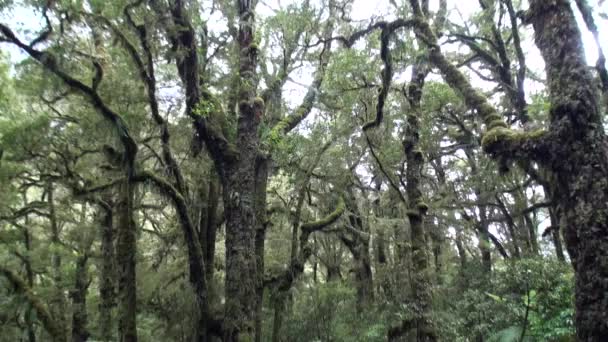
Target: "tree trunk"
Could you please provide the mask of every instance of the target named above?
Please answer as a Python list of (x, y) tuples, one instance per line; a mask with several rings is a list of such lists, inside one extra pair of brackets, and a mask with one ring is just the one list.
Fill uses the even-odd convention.
[(411, 282), (414, 307), (414, 320), (409, 324), (404, 321), (401, 327), (394, 328), (389, 331), (389, 341), (400, 334), (394, 334), (400, 332), (403, 336), (410, 328), (415, 328), (416, 341), (436, 341), (437, 338), (434, 325), (430, 317), (432, 300), (431, 285), (431, 278), (428, 259), (424, 222), (429, 207), (424, 201), (421, 190), (422, 172), (424, 164), (424, 157), (419, 144), (419, 122), (421, 114), (421, 98), (426, 76), (429, 70), (426, 62), (422, 61), (415, 64), (412, 69), (412, 78), (407, 91), (407, 98), (411, 107), (407, 115), (407, 124), (403, 145), (407, 163), (406, 174), (406, 191), (408, 203), (407, 215), (410, 226), (410, 240), (412, 248), (412, 267)]
[[(29, 231), (29, 215), (25, 215), (24, 219), (25, 221), (24, 230), (23, 228), (24, 242), (26, 252), (24, 256), (23, 261), (25, 265), (27, 280), (27, 284), (29, 288), (33, 288), (34, 282), (34, 274), (31, 262), (32, 240), (31, 242), (32, 237)], [(27, 328), (28, 342), (36, 342), (35, 324), (34, 326), (35, 319), (34, 315), (35, 313), (34, 309), (29, 303), (27, 309), (25, 313), (25, 321)], [(26, 194), (24, 192), (23, 199), (23, 203), (28, 203)]]
[(137, 338), (136, 315), (137, 315), (136, 300), (136, 243), (137, 239), (135, 225), (133, 218), (133, 200), (134, 190), (128, 175), (123, 182), (119, 185), (119, 194), (120, 198), (116, 210), (118, 218), (117, 240), (116, 247), (116, 257), (118, 269), (118, 320), (119, 324), (118, 329), (120, 342), (136, 342)]
[(262, 342), (262, 315), (264, 292), (264, 275), (265, 269), (264, 262), (265, 244), (266, 230), (268, 225), (267, 204), (267, 189), (270, 161), (269, 159), (260, 157), (256, 159), (255, 182), (255, 206), (256, 218), (255, 241), (255, 248), (257, 275), (256, 286), (255, 332), (255, 342)]
[(551, 154), (538, 156), (554, 173), (552, 188), (564, 228), (565, 241), (573, 262), (576, 274), (576, 310), (575, 321), (578, 341), (603, 341), (608, 334), (608, 264), (602, 261), (608, 260), (608, 147), (600, 113), (598, 95), (586, 63), (581, 36), (569, 2), (565, 0), (544, 1), (532, 0), (530, 4), (529, 19), (535, 28), (535, 41), (541, 52), (545, 61), (551, 101), (551, 130), (544, 141)]
[(61, 329), (64, 329), (67, 333), (67, 321), (66, 317), (67, 307), (66, 299), (63, 292), (62, 260), (58, 250), (61, 242), (60, 237), (59, 224), (57, 220), (57, 216), (54, 198), (54, 186), (50, 181), (47, 185), (47, 198), (49, 206), (49, 214), (51, 230), (51, 243), (53, 248), (53, 252), (51, 256), (53, 269), (53, 275), (55, 286), (55, 291), (52, 298), (50, 307), (52, 313)]
[(114, 240), (113, 221), (113, 211), (111, 198), (106, 197), (105, 200), (109, 207), (99, 209), (101, 218), (100, 222), (101, 260), (99, 279), (99, 295), (100, 299), (99, 308), (99, 335), (102, 341), (108, 342), (114, 340), (113, 328), (112, 311), (114, 305), (116, 273), (115, 272), (115, 256), (113, 238)]
[(88, 316), (87, 313), (86, 299), (88, 287), (88, 256), (86, 253), (83, 255), (78, 257), (76, 261), (75, 281), (74, 288), (71, 294), (72, 300), (72, 308), (73, 312), (72, 319), (72, 342), (86, 342), (90, 335), (87, 329)]

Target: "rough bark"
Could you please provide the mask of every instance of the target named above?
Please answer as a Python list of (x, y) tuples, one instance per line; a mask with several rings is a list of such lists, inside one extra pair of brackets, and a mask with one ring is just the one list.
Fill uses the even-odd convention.
[(100, 245), (101, 254), (99, 280), (99, 295), (100, 299), (99, 308), (100, 319), (99, 326), (99, 335), (102, 341), (110, 342), (114, 340), (114, 326), (112, 316), (112, 310), (115, 304), (114, 298), (115, 294), (116, 275), (115, 270), (115, 259), (113, 217), (113, 210), (110, 198), (106, 198), (107, 207), (100, 208), (100, 223), (101, 247)]
[(239, 29), (237, 39), (239, 51), (239, 73), (240, 81), (238, 105), (239, 109), (236, 144), (239, 154), (237, 161), (226, 165), (224, 169), (224, 201), (226, 220), (226, 271), (225, 288), (226, 298), (224, 324), (224, 341), (254, 340), (254, 320), (256, 303), (257, 273), (255, 250), (255, 230), (256, 226), (255, 203), (255, 167), (258, 154), (258, 141), (257, 129), (264, 111), (264, 101), (256, 96), (255, 84), (256, 86), (257, 46), (253, 43), (254, 33), (254, 15), (251, 1), (240, 0), (237, 4), (239, 19)]
[(531, 22), (535, 31), (535, 42), (542, 54), (545, 61), (551, 105), (550, 112), (550, 128), (552, 135), (546, 140), (550, 147), (550, 155), (542, 157), (541, 162), (548, 165), (553, 172), (552, 188), (564, 228), (566, 243), (572, 257), (576, 274), (576, 310), (575, 321), (578, 341), (602, 341), (608, 333), (608, 265), (600, 260), (608, 260), (608, 147), (601, 121), (598, 95), (593, 85), (593, 78), (586, 66), (581, 36), (569, 2), (565, 0), (542, 1), (534, 0), (530, 4), (527, 20)]
[(440, 70), (448, 84), (462, 95), (466, 104), (473, 108), (486, 124), (487, 131), (482, 140), (483, 149), (506, 166), (508, 160), (534, 160), (550, 171), (550, 182), (564, 231), (565, 241), (575, 268), (576, 327), (578, 341), (601, 341), (608, 333), (608, 268), (605, 263), (597, 261), (608, 259), (608, 148), (599, 110), (599, 98), (585, 60), (581, 35), (569, 2), (565, 0), (532, 0), (528, 11), (523, 16), (525, 21), (534, 26), (536, 44), (540, 50), (545, 62), (550, 98), (550, 122), (548, 131), (520, 132), (510, 130), (484, 96), (473, 89), (470, 83), (458, 69), (448, 62), (437, 43), (436, 37), (422, 15), (417, 15), (417, 34), (423, 37), (429, 48), (432, 63)]
[(87, 309), (87, 301), (86, 301), (88, 286), (88, 256), (86, 253), (78, 257), (76, 261), (75, 282), (74, 287), (71, 293), (72, 303), (72, 342), (86, 342), (90, 334), (87, 329), (88, 318)]
[(137, 309), (136, 302), (137, 298), (136, 289), (136, 245), (137, 237), (135, 223), (133, 219), (133, 203), (134, 189), (129, 176), (124, 179), (119, 186), (119, 198), (116, 211), (118, 223), (117, 232), (116, 253), (116, 257), (118, 268), (118, 320), (119, 342), (137, 342), (137, 332), (136, 323)]

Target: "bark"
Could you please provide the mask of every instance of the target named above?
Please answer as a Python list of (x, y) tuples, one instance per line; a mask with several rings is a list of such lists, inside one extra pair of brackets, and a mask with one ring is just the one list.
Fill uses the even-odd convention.
[(608, 147), (599, 109), (599, 99), (593, 84), (593, 78), (586, 66), (581, 36), (569, 2), (565, 0), (543, 1), (534, 0), (530, 2), (529, 20), (535, 28), (535, 44), (539, 47), (545, 61), (551, 102), (550, 117), (551, 121), (550, 128), (554, 139), (547, 139), (552, 152), (541, 161), (549, 165), (554, 174), (552, 188), (564, 228), (566, 243), (574, 263), (576, 275), (575, 283), (576, 293), (575, 298), (576, 308), (575, 323), (577, 330), (577, 339), (581, 341), (602, 341), (608, 334), (608, 267), (604, 261), (608, 258)]
[(272, 342), (281, 342), (281, 332), (285, 310), (285, 301), (286, 299), (284, 294), (279, 294), (275, 300), (274, 310), (273, 325), (272, 338)]
[(261, 157), (256, 160), (255, 181), (255, 209), (256, 213), (255, 248), (257, 273), (256, 286), (256, 294), (255, 327), (255, 342), (261, 342), (262, 338), (262, 315), (264, 292), (264, 267), (265, 241), (266, 233), (269, 223), (269, 219), (267, 211), (267, 187), (271, 160), (267, 158)]
[(72, 299), (72, 308), (73, 312), (72, 317), (72, 342), (86, 342), (90, 334), (87, 329), (88, 318), (87, 311), (87, 304), (86, 300), (88, 287), (88, 256), (86, 253), (78, 257), (76, 261), (75, 282), (71, 295)]
[(528, 11), (523, 15), (524, 21), (533, 25), (535, 33), (535, 42), (544, 58), (550, 96), (550, 122), (548, 131), (520, 132), (510, 130), (484, 96), (473, 89), (470, 83), (458, 69), (448, 62), (437, 43), (436, 37), (423, 15), (417, 14), (417, 34), (423, 37), (429, 48), (432, 63), (440, 70), (448, 84), (462, 95), (466, 104), (473, 108), (486, 124), (487, 130), (482, 140), (483, 149), (506, 166), (509, 160), (534, 160), (550, 171), (550, 183), (560, 217), (560, 226), (564, 227), (565, 241), (575, 268), (575, 323), (578, 341), (601, 341), (608, 333), (608, 268), (605, 263), (597, 261), (608, 259), (608, 146), (600, 115), (598, 94), (594, 86), (593, 78), (586, 65), (581, 35), (568, 0), (532, 0)]
[(55, 290), (52, 296), (51, 304), (50, 306), (52, 315), (53, 315), (60, 326), (67, 331), (67, 322), (66, 315), (67, 303), (63, 291), (62, 259), (59, 253), (59, 249), (61, 244), (59, 223), (57, 219), (57, 216), (54, 197), (54, 186), (50, 181), (47, 186), (47, 199), (49, 207), (49, 217), (51, 229), (51, 243), (53, 248), (53, 252), (51, 256), (51, 260), (53, 269), (53, 277), (55, 285)]
[(137, 335), (136, 318), (137, 314), (136, 273), (136, 258), (137, 252), (136, 247), (137, 237), (135, 223), (133, 217), (133, 203), (134, 189), (129, 176), (123, 180), (119, 186), (119, 198), (116, 211), (118, 221), (116, 249), (116, 257), (118, 268), (118, 320), (119, 342), (137, 342)]
[(213, 279), (215, 267), (214, 268), (215, 258), (215, 246), (218, 224), (218, 220), (217, 213), (219, 204), (220, 192), (220, 186), (215, 175), (211, 175), (209, 181), (199, 191), (201, 192), (200, 197), (201, 205), (199, 219), (199, 231), (198, 235), (203, 254), (207, 284), (211, 284)]
[(239, 109), (236, 145), (240, 156), (236, 161), (226, 165), (224, 169), (224, 201), (226, 220), (226, 269), (225, 288), (226, 298), (224, 324), (224, 341), (253, 340), (258, 278), (255, 251), (255, 231), (256, 227), (255, 196), (255, 167), (258, 154), (258, 138), (257, 129), (264, 111), (264, 101), (260, 98), (256, 98), (255, 85), (256, 84), (257, 46), (253, 43), (254, 27), (254, 17), (253, 8), (250, 1), (241, 0), (237, 3), (239, 19), (239, 30), (237, 40), (239, 51), (239, 70), (240, 84), (238, 105)]
[(349, 212), (347, 216), (348, 220), (346, 228), (338, 235), (340, 239), (346, 246), (351, 254), (354, 264), (355, 284), (357, 299), (357, 312), (360, 314), (374, 300), (374, 288), (370, 252), (370, 238), (369, 231), (363, 223), (359, 209), (357, 205), (356, 198), (351, 188), (347, 188), (345, 196), (345, 200), (346, 206)]
[(100, 215), (101, 255), (99, 279), (99, 295), (100, 299), (99, 308), (100, 319), (99, 326), (99, 335), (102, 341), (108, 342), (114, 340), (114, 326), (112, 316), (112, 310), (115, 304), (114, 298), (115, 296), (115, 286), (116, 280), (114, 243), (113, 210), (110, 198), (106, 198), (105, 202), (109, 204), (107, 207), (100, 208)]
[(551, 226), (551, 237), (555, 248), (556, 254), (557, 259), (562, 262), (565, 262), (566, 260), (563, 249), (562, 241), (560, 232), (561, 230), (560, 228), (558, 216), (556, 212), (556, 208), (551, 207), (549, 210)]
[(406, 138), (403, 143), (407, 162), (406, 177), (406, 190), (408, 201), (408, 209), (407, 214), (410, 225), (410, 239), (412, 247), (412, 287), (415, 312), (415, 317), (416, 341), (437, 341), (436, 332), (430, 317), (432, 299), (430, 269), (427, 254), (427, 245), (425, 237), (424, 217), (427, 213), (428, 207), (424, 202), (421, 189), (422, 173), (424, 162), (424, 157), (419, 145), (419, 118), (421, 114), (420, 101), (425, 78), (428, 72), (426, 63), (421, 63), (414, 66), (412, 74), (412, 81), (408, 90), (408, 98), (411, 108), (407, 116)]
[[(27, 279), (27, 284), (31, 289), (34, 284), (34, 274), (32, 266), (30, 254), (32, 250), (32, 237), (28, 228), (30, 223), (28, 214), (24, 218), (25, 225), (23, 231), (24, 239), (24, 243), (26, 251), (23, 260), (26, 272)], [(36, 337), (34, 321), (35, 321), (34, 313), (34, 308), (30, 305), (29, 305), (25, 314), (25, 321), (27, 328), (28, 342), (36, 342)], [(24, 193), (23, 198), (24, 203), (27, 203), (27, 197)]]

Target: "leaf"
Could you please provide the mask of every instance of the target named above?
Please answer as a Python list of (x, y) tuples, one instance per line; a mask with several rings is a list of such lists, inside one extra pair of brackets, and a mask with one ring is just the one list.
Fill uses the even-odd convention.
[(501, 297), (497, 295), (496, 295), (486, 292), (485, 294), (497, 302), (504, 302), (505, 300)]

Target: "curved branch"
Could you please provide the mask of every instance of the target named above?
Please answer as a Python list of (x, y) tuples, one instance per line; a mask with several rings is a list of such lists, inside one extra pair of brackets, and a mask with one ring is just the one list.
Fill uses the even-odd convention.
[(35, 295), (31, 288), (26, 283), (24, 280), (11, 270), (0, 265), (0, 273), (12, 284), (16, 291), (24, 296), (28, 303), (32, 306), (45, 329), (53, 339), (54, 341), (63, 342), (67, 340), (67, 333), (55, 319), (51, 315), (39, 297)]

